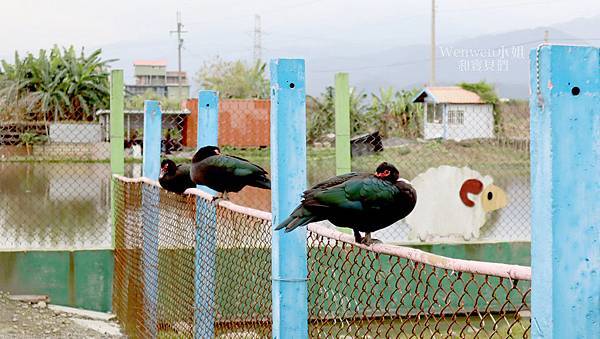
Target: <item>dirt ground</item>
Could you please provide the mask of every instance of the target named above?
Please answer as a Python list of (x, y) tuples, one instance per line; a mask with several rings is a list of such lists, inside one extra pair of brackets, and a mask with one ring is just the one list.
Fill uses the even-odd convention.
[[(8, 294), (0, 291), (0, 338), (90, 338), (125, 338), (125, 336), (107, 334), (76, 324), (75, 321), (92, 322), (80, 316), (54, 311), (47, 308), (44, 303), (32, 304), (10, 300)], [(109, 320), (108, 325), (113, 325), (116, 323)]]

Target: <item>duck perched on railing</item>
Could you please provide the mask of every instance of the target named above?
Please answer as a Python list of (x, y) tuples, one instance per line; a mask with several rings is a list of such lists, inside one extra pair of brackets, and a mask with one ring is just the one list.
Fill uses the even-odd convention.
[(161, 168), (158, 181), (163, 188), (169, 191), (181, 194), (188, 188), (196, 187), (190, 176), (190, 164), (183, 164), (177, 165), (173, 160), (167, 159), (161, 162)]
[(271, 183), (268, 177), (268, 172), (261, 167), (245, 159), (230, 155), (221, 154), (220, 149), (215, 146), (206, 146), (199, 149), (192, 158), (191, 179), (194, 183), (206, 186), (222, 194), (222, 199), (227, 199), (227, 193), (232, 192), (237, 193), (246, 186), (251, 186), (264, 189), (271, 189)]
[[(353, 228), (356, 243), (371, 245), (379, 240), (372, 239), (370, 233), (384, 228), (407, 216), (414, 208), (417, 198), (415, 190), (408, 181), (399, 178), (399, 172), (395, 166), (384, 161), (377, 168), (374, 174), (368, 173), (349, 173), (331, 178), (314, 186), (310, 189), (304, 192), (302, 202), (291, 214), (288, 218), (279, 224), (275, 230), (284, 229), (288, 232), (313, 222), (328, 220), (337, 226)], [(365, 238), (361, 237), (360, 232), (365, 232)]]

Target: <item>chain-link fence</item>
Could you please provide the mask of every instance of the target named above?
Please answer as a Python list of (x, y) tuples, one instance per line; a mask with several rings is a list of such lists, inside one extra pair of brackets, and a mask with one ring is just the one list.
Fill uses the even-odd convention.
[[(476, 94), (458, 87), (442, 87), (426, 90), (442, 98), (435, 102), (425, 94), (414, 103), (410, 103), (419, 93), (400, 92), (392, 103), (385, 103), (380, 94), (369, 107), (365, 104), (367, 96), (351, 96), (351, 131), (354, 136), (351, 141), (351, 170), (361, 172), (373, 172), (380, 162), (387, 161), (395, 165), (403, 178), (414, 181), (421, 201), (437, 202), (431, 205), (419, 205), (414, 215), (376, 233), (376, 237), (388, 243), (405, 243), (451, 241), (530, 241), (529, 124), (529, 110), (526, 102), (512, 101), (487, 104)], [(269, 170), (268, 134), (269, 109), (267, 100), (220, 100), (219, 142), (225, 153), (243, 157)], [(313, 185), (336, 174), (335, 134), (333, 134), (333, 92), (330, 98), (307, 98), (307, 154), (308, 184)], [(230, 197), (235, 203), (266, 211), (270, 211), (270, 192), (254, 188), (248, 188)], [(475, 202), (474, 206), (467, 206), (460, 198), (464, 183), (470, 179), (481, 181), (481, 191), (465, 192), (467, 198)], [(493, 186), (492, 194), (499, 193), (492, 200), (502, 200), (493, 211), (481, 202)], [(400, 101), (405, 103), (406, 110), (398, 110)], [(455, 222), (449, 227), (449, 215)]]
[(102, 128), (98, 121), (91, 118), (84, 121), (55, 120), (51, 122), (29, 121), (0, 121), (0, 207), (0, 249), (9, 250), (50, 248), (54, 249), (69, 248), (107, 248), (111, 246), (110, 204), (110, 144), (103, 140)]
[(354, 244), (353, 237), (318, 225), (309, 225), (309, 313), (311, 318), (310, 337), (321, 338), (344, 337), (359, 338), (520, 338), (529, 336), (530, 270), (526, 267), (465, 261), (441, 257), (410, 248), (382, 245), (371, 248)]
[[(457, 87), (428, 87), (420, 92), (399, 92), (389, 97), (373, 95), (373, 103), (369, 106), (354, 104), (360, 97), (351, 96), (351, 141), (351, 171), (372, 172), (382, 160), (392, 163), (400, 170), (400, 176), (412, 182), (416, 189), (419, 198), (413, 215), (375, 234), (379, 239), (389, 243), (461, 241), (530, 241), (530, 217), (529, 110), (526, 102), (499, 102), (495, 105), (486, 102), (476, 93)], [(329, 143), (325, 134), (308, 145), (327, 153)], [(481, 189), (471, 190), (462, 184), (471, 179), (481, 182)], [(487, 194), (493, 186), (491, 202), (499, 202), (495, 209), (487, 208)], [(463, 193), (474, 202), (473, 206), (460, 197)], [(309, 125), (310, 134), (315, 134), (316, 126)], [(320, 172), (326, 172), (327, 166), (323, 165)]]
[[(75, 121), (59, 120), (50, 122), (36, 121), (0, 121), (0, 207), (0, 250), (38, 249), (110, 248), (112, 244), (112, 228), (110, 220), (110, 136), (108, 111), (100, 111), (85, 121)], [(126, 176), (140, 176), (143, 132), (143, 111), (126, 111), (125, 118)], [(163, 115), (163, 130), (162, 151), (165, 156), (172, 156), (187, 150), (190, 154), (194, 147), (187, 147), (183, 139), (184, 125), (190, 111), (168, 112)]]
[[(218, 336), (226, 334), (255, 337), (268, 337), (270, 332), (271, 310), (270, 273), (271, 265), (270, 248), (271, 230), (269, 221), (237, 212), (225, 203), (217, 204), (201, 196), (172, 194), (150, 184), (116, 180), (116, 230), (115, 265), (113, 302), (114, 310), (128, 334), (134, 337), (144, 337), (150, 334), (166, 337), (192, 337), (194, 333), (200, 334), (212, 332), (213, 328), (203, 322), (214, 323), (214, 333)], [(201, 319), (202, 324), (197, 324), (196, 319)]]
[[(189, 337), (212, 333), (217, 337), (271, 337), (271, 224), (269, 214), (224, 202), (214, 203), (210, 197), (195, 190), (193, 194), (179, 195), (163, 191), (147, 179), (130, 179), (119, 177), (114, 179), (116, 191), (116, 238), (113, 307), (129, 336)], [(313, 223), (309, 226), (308, 251), (309, 330), (311, 337), (529, 337), (530, 271), (528, 267), (451, 259), (430, 254), (414, 249), (389, 245), (361, 246), (354, 244), (352, 236)]]

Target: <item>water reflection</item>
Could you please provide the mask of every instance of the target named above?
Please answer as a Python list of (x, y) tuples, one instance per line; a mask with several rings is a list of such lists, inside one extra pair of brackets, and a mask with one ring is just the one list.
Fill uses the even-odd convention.
[[(0, 162), (0, 249), (51, 248), (106, 248), (111, 246), (110, 179), (110, 163), (14, 163)], [(526, 240), (530, 239), (530, 226), (529, 213), (530, 207), (529, 178), (524, 176), (505, 178), (497, 178), (495, 182), (506, 190), (510, 200), (508, 206), (493, 213), (481, 232), (481, 239)], [(262, 210), (270, 211), (270, 191), (251, 188), (247, 188), (238, 194), (230, 194), (232, 202)], [(335, 167), (333, 157), (308, 161), (308, 186), (334, 175)], [(376, 233), (377, 237), (387, 242), (410, 242), (409, 230), (406, 224), (400, 222), (390, 227)], [(126, 176), (139, 177), (142, 173), (142, 164), (126, 164)], [(260, 165), (269, 171), (269, 164), (266, 160)]]
[[(111, 246), (110, 199), (110, 163), (33, 163), (0, 163), (0, 236), (0, 249), (49, 248), (94, 248)], [(128, 165), (126, 170), (132, 175), (133, 166)]]

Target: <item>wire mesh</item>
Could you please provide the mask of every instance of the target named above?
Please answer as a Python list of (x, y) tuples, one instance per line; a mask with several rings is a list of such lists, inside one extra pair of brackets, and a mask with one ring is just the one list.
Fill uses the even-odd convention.
[[(493, 182), (484, 182), (484, 188), (492, 183), (502, 189), (508, 197), (508, 205), (495, 211), (487, 213), (484, 225), (473, 225), (478, 228), (473, 237), (469, 233), (437, 236), (424, 233), (421, 220), (412, 224), (404, 220), (374, 234), (380, 239), (386, 242), (402, 243), (424, 241), (526, 241), (530, 241), (530, 211), (529, 110), (526, 102), (510, 102), (493, 105), (474, 100), (469, 101), (461, 97), (464, 93), (452, 87), (428, 88), (437, 97), (450, 98), (436, 102), (427, 96), (424, 103), (410, 103), (417, 93), (399, 92), (391, 97), (373, 95), (374, 104), (357, 115), (362, 124), (354, 123), (353, 128), (366, 132), (351, 139), (352, 171), (372, 172), (381, 161), (388, 161), (399, 169), (401, 177), (414, 182), (418, 177), (430, 181), (442, 177), (449, 169), (440, 169), (441, 165), (454, 168), (456, 173), (464, 167), (474, 170), (480, 180), (489, 176)], [(458, 202), (460, 182), (470, 179), (462, 174), (456, 174), (452, 180), (439, 180), (434, 190), (416, 186), (418, 196), (429, 200), (434, 199), (450, 189), (448, 196)], [(442, 215), (453, 212), (441, 207), (431, 213)], [(399, 102), (409, 102), (406, 110), (400, 109)], [(453, 211), (461, 211), (459, 206)], [(482, 207), (477, 203), (475, 209)]]
[[(54, 249), (69, 248), (110, 248), (112, 239), (110, 217), (110, 165), (107, 161), (110, 156), (109, 143), (103, 141), (102, 129), (98, 121), (91, 116), (85, 115), (81, 120), (56, 120), (46, 123), (42, 121), (14, 120), (0, 122), (0, 207), (0, 249), (9, 250), (50, 248)], [(72, 113), (73, 117), (83, 115)]]
[(143, 298), (141, 270), (142, 224), (141, 220), (142, 216), (142, 182), (128, 183), (115, 181), (114, 187), (115, 199), (114, 219), (115, 231), (113, 290), (113, 312), (118, 315), (121, 324), (127, 333), (140, 333), (141, 326), (138, 326), (144, 317), (142, 304)]
[(271, 262), (270, 251), (271, 234), (269, 221), (236, 212), (204, 198), (191, 195), (179, 195), (162, 190), (155, 186), (138, 182), (127, 182), (115, 179), (116, 195), (116, 217), (115, 274), (113, 300), (115, 312), (131, 337), (162, 336), (193, 337), (194, 333), (198, 334), (214, 332), (216, 336), (238, 335), (256, 337), (270, 336), (271, 308), (270, 275)]
[(469, 338), (520, 338), (529, 336), (530, 283), (497, 276), (472, 273), (440, 268), (414, 260), (382, 253), (344, 241), (330, 238), (313, 231), (309, 233), (308, 285), (309, 293), (309, 336), (316, 338), (448, 338), (452, 337)]
[[(38, 249), (110, 248), (112, 244), (110, 193), (110, 152), (108, 111), (102, 111), (84, 121), (61, 120), (46, 123), (37, 121), (0, 121), (0, 207), (0, 250)], [(125, 168), (125, 174), (131, 176), (141, 176), (141, 165), (135, 159), (142, 155), (143, 113), (130, 111), (126, 116), (125, 144), (128, 161)], [(163, 154), (172, 156), (194, 149), (183, 145), (182, 133), (187, 114), (165, 114), (163, 118), (163, 133), (162, 148)]]
[[(271, 333), (271, 224), (268, 217), (261, 218), (248, 214), (230, 202), (216, 203), (198, 193), (178, 195), (159, 189), (154, 184), (137, 180), (115, 178), (115, 230), (116, 238), (113, 308), (130, 337), (205, 337), (208, 332), (217, 337), (269, 337)], [(316, 224), (309, 227), (308, 254), (309, 337), (460, 337), (464, 338), (479, 337), (520, 338), (529, 336), (530, 278), (521, 272), (529, 270), (525, 267), (505, 265), (500, 273), (480, 268), (495, 267), (499, 264), (461, 262), (452, 266), (457, 260), (440, 257), (425, 262), (417, 256), (393, 254), (374, 247), (359, 246), (352, 242), (352, 237)]]

